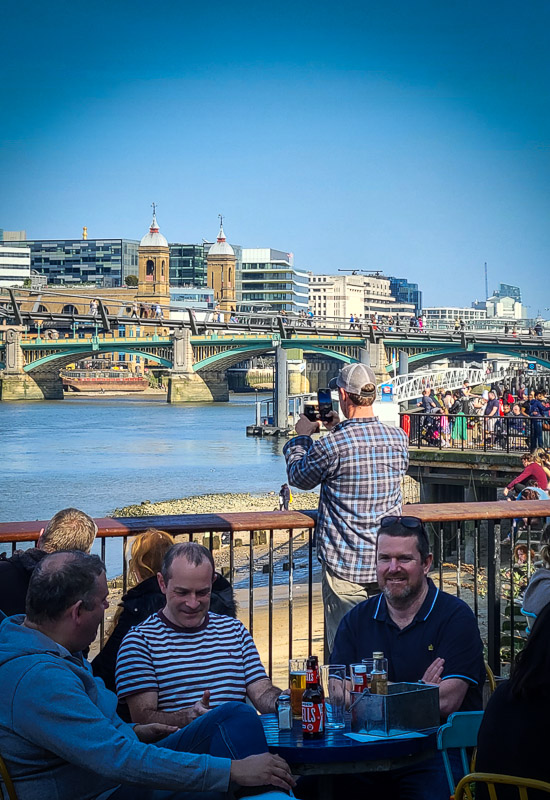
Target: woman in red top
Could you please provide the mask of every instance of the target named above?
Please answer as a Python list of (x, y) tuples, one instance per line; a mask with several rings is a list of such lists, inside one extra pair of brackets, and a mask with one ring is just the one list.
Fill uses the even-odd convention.
[(548, 485), (548, 477), (540, 464), (536, 463), (533, 454), (527, 453), (522, 456), (524, 469), (521, 474), (512, 480), (504, 490), (504, 494), (506, 497), (512, 488), (517, 496), (526, 487), (526, 482), (530, 479), (534, 479), (540, 489), (546, 490)]

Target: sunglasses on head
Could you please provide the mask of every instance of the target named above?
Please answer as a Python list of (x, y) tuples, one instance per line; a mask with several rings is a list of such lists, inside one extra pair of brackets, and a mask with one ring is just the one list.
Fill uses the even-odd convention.
[(413, 529), (424, 529), (422, 520), (419, 518), (411, 516), (393, 516), (389, 515), (381, 519), (380, 524), (381, 528), (389, 527), (395, 524), (399, 524), (406, 528)]

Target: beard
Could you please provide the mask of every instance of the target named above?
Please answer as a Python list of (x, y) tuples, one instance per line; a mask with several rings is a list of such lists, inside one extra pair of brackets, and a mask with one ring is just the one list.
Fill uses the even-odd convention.
[(419, 596), (423, 588), (423, 583), (421, 582), (415, 585), (407, 584), (401, 588), (397, 587), (393, 587), (387, 583), (386, 584), (383, 589), (384, 596), (389, 603), (395, 607), (406, 607)]

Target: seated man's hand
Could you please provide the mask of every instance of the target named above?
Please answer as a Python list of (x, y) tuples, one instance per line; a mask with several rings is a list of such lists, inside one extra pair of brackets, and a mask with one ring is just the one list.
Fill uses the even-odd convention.
[(138, 724), (134, 725), (134, 731), (140, 741), (147, 744), (155, 742), (177, 731), (179, 727), (164, 724), (162, 723), (148, 723), (146, 724)]
[(333, 429), (340, 421), (340, 417), (336, 411), (333, 410), (329, 412), (327, 419), (323, 421), (324, 427), (329, 431)]
[(422, 681), (427, 684), (433, 684), (437, 685), (441, 683), (441, 675), (445, 664), (445, 660), (437, 657), (427, 669), (422, 677)]
[(244, 759), (232, 761), (230, 775), (231, 780), (242, 786), (257, 786), (272, 785), (287, 791), (296, 785), (288, 765), (280, 756), (267, 753), (256, 755), (252, 755)]
[(190, 715), (190, 719), (192, 720), (209, 712), (210, 710), (209, 702), (210, 698), (210, 690), (205, 690), (201, 699), (201, 700), (196, 702), (193, 706), (189, 708)]
[(299, 418), (295, 425), (295, 430), (298, 435), (310, 435), (316, 433), (320, 430), (320, 421), (315, 421), (313, 422), (304, 415), (300, 414)]

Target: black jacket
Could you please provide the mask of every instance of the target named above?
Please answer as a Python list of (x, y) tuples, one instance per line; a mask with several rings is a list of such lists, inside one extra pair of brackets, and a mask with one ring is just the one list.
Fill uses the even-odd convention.
[[(103, 679), (107, 688), (115, 693), (115, 670), (118, 651), (124, 637), (131, 629), (165, 606), (165, 598), (160, 589), (156, 576), (152, 576), (129, 590), (122, 598), (121, 605), (123, 610), (111, 635), (100, 652), (92, 661), (92, 669), (95, 675)], [(219, 574), (213, 585), (210, 608), (213, 613), (229, 616), (236, 617), (236, 605), (231, 584)]]
[(36, 565), (47, 553), (34, 547), (27, 550), (18, 550), (10, 557), (0, 553), (0, 610), (8, 616), (25, 613), (26, 594), (32, 573)]

